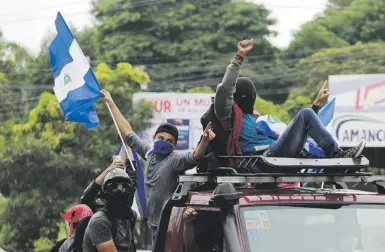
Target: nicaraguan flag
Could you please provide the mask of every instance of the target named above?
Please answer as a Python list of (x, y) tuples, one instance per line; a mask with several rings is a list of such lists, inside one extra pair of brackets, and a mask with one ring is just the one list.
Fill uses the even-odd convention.
[(51, 65), (55, 81), (54, 92), (59, 102), (66, 121), (85, 123), (85, 128), (90, 129), (99, 125), (99, 120), (96, 112), (94, 108), (94, 104), (100, 97), (100, 93), (101, 87), (96, 78), (86, 58), (80, 48), (78, 44), (60, 13), (59, 11), (55, 22), (57, 34), (49, 46)]
[(321, 121), (325, 127), (331, 122), (334, 116), (335, 104), (335, 99), (337, 98), (334, 98), (324, 106), (322, 108), (319, 112), (318, 115)]
[[(145, 189), (144, 176), (140, 161), (136, 152), (131, 149), (133, 155), (136, 162), (137, 187), (135, 198), (138, 209), (140, 213), (141, 218), (142, 222), (148, 219), (147, 204), (145, 194)], [(122, 144), (121, 143), (115, 154), (121, 156), (124, 165), (126, 165), (127, 159), (127, 155), (124, 148)]]

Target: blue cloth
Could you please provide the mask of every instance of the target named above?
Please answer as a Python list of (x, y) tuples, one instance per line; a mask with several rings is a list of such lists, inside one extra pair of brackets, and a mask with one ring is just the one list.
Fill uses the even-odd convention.
[(138, 185), (136, 195), (136, 202), (141, 218), (142, 221), (147, 221), (148, 219), (147, 203), (145, 195), (145, 181), (143, 172), (140, 161), (136, 152), (132, 150), (133, 155), (137, 165), (137, 173)]
[(267, 124), (265, 126), (264, 122), (260, 122), (257, 124), (256, 118), (251, 114), (243, 114), (243, 125), (242, 130), (240, 135), (240, 139), (241, 149), (244, 154), (252, 153), (256, 152), (255, 146), (268, 146), (275, 141), (267, 136), (276, 134), (271, 131)]
[(54, 91), (64, 115), (66, 121), (84, 123), (86, 128), (89, 129), (99, 126), (99, 120), (96, 112), (94, 108), (94, 103), (101, 97), (100, 90), (102, 89), (95, 76), (87, 60), (60, 13), (59, 11), (55, 22), (57, 34), (49, 46), (50, 57), (50, 61), (55, 81)]
[(174, 146), (173, 146), (169, 143), (163, 140), (158, 140), (154, 142), (154, 148), (147, 153), (147, 156), (149, 156), (153, 154), (164, 156), (166, 156), (170, 154), (174, 151)]
[[(145, 185), (144, 176), (140, 161), (137, 154), (134, 150), (131, 149), (134, 159), (136, 162), (137, 188), (135, 197), (136, 201), (136, 202), (141, 218), (142, 221), (146, 221), (148, 218), (147, 204), (145, 194)], [(124, 165), (126, 165), (127, 157), (127, 155), (124, 148), (122, 144), (120, 144), (120, 145), (115, 153), (115, 155), (117, 155), (121, 156)]]
[(324, 106), (323, 107), (319, 112), (318, 115), (322, 123), (325, 127), (331, 122), (334, 116), (335, 104), (335, 99), (337, 98), (334, 98)]

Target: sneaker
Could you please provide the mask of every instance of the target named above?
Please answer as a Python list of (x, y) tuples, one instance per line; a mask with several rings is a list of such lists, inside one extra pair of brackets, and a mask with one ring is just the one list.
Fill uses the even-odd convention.
[(358, 158), (362, 153), (366, 144), (366, 143), (367, 142), (363, 141), (355, 147), (351, 148), (347, 150), (341, 150), (332, 158)]

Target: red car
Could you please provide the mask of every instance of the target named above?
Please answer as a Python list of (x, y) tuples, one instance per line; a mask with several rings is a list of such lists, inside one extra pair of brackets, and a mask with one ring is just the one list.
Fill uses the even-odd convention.
[[(269, 166), (273, 172), (266, 174), (239, 174), (229, 168), (216, 169), (207, 173), (179, 177), (180, 183), (173, 197), (164, 205), (154, 252), (181, 252), (185, 250), (183, 240), (183, 214), (187, 206), (194, 208), (199, 213), (194, 223), (195, 240), (200, 252), (210, 251), (241, 252), (311, 252), (376, 252), (385, 251), (385, 177), (372, 175), (365, 171), (369, 164), (365, 156), (357, 160), (349, 159), (297, 159), (254, 157), (260, 164)], [(281, 188), (276, 185), (282, 182), (302, 182), (302, 186), (294, 188)], [(349, 189), (347, 183), (353, 183), (353, 187), (358, 185), (365, 186), (363, 190)], [(304, 182), (321, 183), (321, 186), (313, 187), (304, 186)], [(316, 170), (309, 174), (309, 167)]]

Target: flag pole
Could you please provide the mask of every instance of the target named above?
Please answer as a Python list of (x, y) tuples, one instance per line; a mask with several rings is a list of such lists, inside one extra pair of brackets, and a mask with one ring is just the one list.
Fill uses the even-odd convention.
[[(136, 171), (136, 170), (133, 164), (131, 156), (132, 153), (129, 151), (125, 143), (123, 138), (116, 121), (109, 104), (107, 102), (106, 104), (107, 106), (114, 123), (118, 132), (119, 136), (126, 153), (128, 159), (130, 163), (133, 170)], [(124, 167), (124, 171), (126, 171), (126, 167)]]

